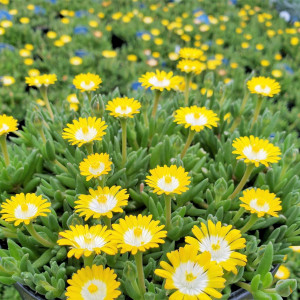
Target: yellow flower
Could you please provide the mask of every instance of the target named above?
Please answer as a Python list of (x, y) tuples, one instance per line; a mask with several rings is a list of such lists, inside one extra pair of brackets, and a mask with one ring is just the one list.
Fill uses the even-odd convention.
[(24, 59), (24, 64), (29, 66), (33, 64), (34, 62), (35, 61), (31, 58), (28, 58)]
[(267, 60), (261, 60), (261, 62), (260, 62), (262, 66), (266, 67), (270, 65), (270, 62)]
[(171, 165), (169, 168), (165, 165), (164, 167), (158, 166), (154, 169), (150, 170), (151, 175), (147, 176), (145, 181), (150, 187), (154, 189), (153, 192), (159, 195), (164, 194), (168, 195), (173, 194), (181, 194), (188, 190), (188, 186), (190, 183), (190, 177), (188, 177), (188, 174), (182, 166), (178, 167), (175, 165)]
[(20, 23), (23, 24), (28, 24), (30, 21), (30, 19), (26, 17), (23, 17), (19, 19)]
[(97, 190), (89, 189), (90, 195), (80, 195), (79, 200), (75, 201), (75, 210), (81, 217), (85, 215), (85, 222), (91, 217), (98, 219), (103, 216), (106, 216), (111, 219), (113, 217), (113, 213), (122, 213), (123, 211), (122, 206), (126, 206), (128, 203), (129, 194), (128, 196), (126, 189), (123, 189), (119, 186), (113, 186), (109, 187), (100, 188), (99, 186)]
[(33, 193), (26, 193), (28, 194), (21, 193), (11, 197), (11, 199), (6, 199), (6, 202), (2, 203), (2, 209), (0, 213), (2, 213), (2, 219), (8, 222), (14, 222), (14, 225), (17, 226), (22, 223), (28, 225), (31, 221), (39, 216), (45, 216), (50, 213), (50, 209), (51, 204), (47, 200), (43, 199), (41, 195), (37, 196)]
[(278, 213), (282, 208), (280, 199), (275, 197), (277, 196), (273, 193), (271, 193), (267, 190), (263, 190), (258, 188), (256, 189), (253, 188), (243, 191), (243, 196), (239, 199), (244, 203), (239, 205), (252, 213), (256, 213), (258, 217), (262, 217), (265, 215), (270, 215), (278, 218)]
[(69, 103), (78, 104), (79, 104), (79, 101), (76, 94), (74, 93), (72, 94), (71, 94), (67, 96), (67, 100)]
[(291, 248), (294, 252), (299, 253), (300, 253), (300, 246), (292, 246), (288, 247)]
[(206, 68), (205, 64), (199, 61), (193, 60), (184, 59), (178, 62), (180, 63), (177, 64), (177, 68), (181, 71), (185, 73), (190, 73), (199, 74), (206, 69)]
[(67, 140), (73, 145), (77, 144), (79, 148), (84, 144), (89, 143), (95, 140), (102, 141), (102, 136), (106, 134), (104, 131), (107, 127), (107, 125), (105, 125), (105, 121), (103, 121), (99, 118), (93, 117), (89, 117), (87, 118), (79, 118), (79, 120), (73, 120), (73, 124), (67, 124), (67, 128), (64, 128), (64, 133), (63, 131), (62, 137)]
[(282, 154), (279, 147), (275, 146), (267, 140), (260, 139), (252, 135), (249, 137), (241, 137), (234, 140), (233, 145), (235, 149), (232, 153), (238, 155), (237, 159), (243, 159), (246, 164), (253, 163), (257, 168), (260, 163), (268, 167), (270, 163), (277, 163), (281, 158), (278, 156)]
[(75, 103), (70, 103), (69, 108), (69, 109), (74, 111), (78, 111), (79, 107), (79, 105)]
[(117, 56), (117, 52), (113, 50), (104, 50), (103, 52), (102, 50), (102, 55), (107, 58), (113, 58)]
[(259, 77), (254, 77), (250, 80), (247, 83), (248, 89), (249, 89), (251, 93), (259, 94), (260, 95), (272, 97), (280, 92), (280, 88), (281, 88), (279, 83), (273, 79), (266, 77), (261, 76)]
[[(186, 86), (185, 78), (182, 76), (178, 76), (178, 77), (180, 80), (178, 84), (174, 89), (177, 91), (184, 92), (185, 90), (185, 84)], [(191, 82), (190, 85), (190, 89), (195, 90), (197, 89), (198, 85), (195, 83)]]
[(57, 76), (54, 74), (44, 74), (44, 75), (25, 77), (25, 79), (26, 83), (30, 86), (35, 86), (39, 88), (40, 87), (43, 85), (47, 87), (48, 86), (54, 84), (57, 80)]
[(86, 176), (87, 176), (87, 181), (88, 181), (93, 178), (97, 178), (102, 176), (108, 174), (109, 171), (111, 171), (111, 166), (112, 162), (109, 159), (109, 155), (105, 153), (96, 153), (90, 155), (81, 162), (79, 166), (80, 171), (81, 175)]
[(83, 58), (79, 57), (75, 56), (75, 57), (70, 58), (70, 64), (74, 65), (78, 66), (76, 65), (81, 65), (83, 60), (81, 59)]
[(194, 48), (190, 48), (186, 47), (187, 48), (181, 48), (179, 52), (179, 56), (184, 59), (195, 60), (193, 59), (198, 59), (203, 55), (203, 51), (199, 49)]
[(170, 52), (168, 56), (170, 60), (174, 61), (178, 59), (179, 58), (179, 54), (175, 53), (176, 52), (171, 52), (171, 54)]
[(0, 78), (0, 82), (2, 82), (2, 85), (5, 86), (9, 86), (15, 83), (15, 81), (14, 77), (10, 76), (3, 76), (1, 77)]
[(282, 77), (282, 71), (277, 69), (274, 70), (273, 69), (271, 74), (276, 78), (278, 78)]
[(175, 118), (174, 122), (178, 124), (182, 124), (187, 128), (191, 127), (191, 130), (195, 130), (195, 131), (199, 132), (205, 128), (206, 127), (210, 128), (211, 129), (213, 125), (213, 127), (217, 127), (217, 123), (219, 119), (215, 113), (211, 110), (209, 110), (204, 107), (190, 106), (192, 107), (182, 107), (179, 109), (175, 111)]
[(85, 74), (80, 74), (74, 77), (73, 82), (74, 86), (82, 92), (89, 91), (94, 91), (99, 88), (99, 86), (102, 82), (101, 78), (98, 75), (89, 73)]
[(287, 279), (290, 277), (290, 272), (288, 268), (282, 265), (281, 265), (277, 271), (275, 275), (275, 278), (282, 280)]
[(133, 98), (127, 98), (129, 97), (120, 98), (118, 97), (108, 102), (106, 106), (106, 110), (110, 111), (110, 115), (111, 115), (117, 118), (119, 117), (124, 118), (133, 118), (133, 115), (139, 113), (139, 109), (141, 108), (141, 103)]
[(112, 300), (117, 298), (122, 294), (117, 288), (121, 285), (116, 279), (117, 275), (109, 268), (105, 268), (101, 265), (99, 266), (94, 265), (91, 267), (86, 267), (81, 269), (77, 271), (77, 273), (73, 274), (72, 279), (67, 280), (69, 285), (65, 294), (68, 300), (78, 300), (99, 299), (103, 299)]
[(115, 244), (111, 240), (111, 230), (106, 230), (107, 226), (97, 225), (89, 227), (88, 225), (77, 225), (75, 226), (70, 226), (70, 230), (66, 230), (58, 234), (63, 238), (57, 240), (58, 245), (63, 246), (70, 246), (71, 248), (68, 253), (69, 258), (73, 256), (78, 259), (83, 255), (87, 257), (94, 253), (99, 255), (102, 251), (110, 255), (113, 255), (117, 253), (117, 249)]
[(125, 219), (119, 219), (119, 224), (113, 224), (112, 241), (116, 243), (118, 248), (121, 248), (121, 253), (130, 252), (134, 255), (139, 251), (144, 252), (151, 248), (156, 248), (160, 246), (158, 245), (166, 242), (163, 239), (167, 236), (167, 231), (163, 231), (164, 225), (159, 225), (159, 221), (152, 220), (152, 215), (147, 216), (143, 216), (140, 214), (137, 216), (125, 216)]
[(211, 300), (217, 298), (221, 298), (222, 294), (217, 290), (224, 288), (225, 279), (222, 277), (223, 273), (222, 268), (210, 259), (210, 253), (206, 252), (202, 254), (197, 254), (197, 249), (190, 246), (184, 246), (186, 247), (181, 247), (177, 250), (167, 253), (167, 257), (171, 264), (164, 261), (159, 262), (162, 269), (156, 269), (154, 274), (166, 279), (164, 288), (168, 290), (176, 290), (169, 298), (170, 300), (189, 299), (200, 299)]
[(201, 92), (202, 95), (206, 95), (209, 99), (213, 94), (213, 90), (211, 89), (201, 88), (200, 92)]
[(28, 75), (31, 77), (35, 77), (40, 75), (40, 71), (37, 69), (31, 69), (28, 71)]
[(237, 270), (236, 266), (245, 266), (247, 261), (247, 257), (239, 252), (235, 252), (234, 250), (242, 249), (246, 247), (246, 240), (243, 238), (241, 238), (241, 232), (236, 229), (232, 229), (231, 225), (226, 226), (222, 226), (221, 222), (217, 222), (215, 225), (210, 219), (207, 226), (203, 223), (200, 224), (200, 227), (196, 226), (193, 227), (192, 231), (196, 238), (190, 237), (189, 236), (185, 238), (185, 242), (189, 244), (199, 251), (202, 252), (208, 251), (211, 255), (211, 260), (216, 262), (219, 265), (226, 270), (237, 274)]
[(290, 44), (294, 46), (298, 45), (299, 43), (299, 38), (297, 37), (292, 37), (290, 40)]
[(10, 132), (13, 132), (18, 130), (17, 126), (18, 126), (17, 120), (12, 117), (13, 116), (8, 116), (4, 114), (2, 115), (0, 115), (0, 136), (4, 135)]
[(49, 31), (47, 32), (47, 36), (49, 39), (53, 39), (57, 37), (57, 33), (53, 31)]
[(132, 54), (131, 54), (127, 56), (127, 60), (132, 62), (136, 62), (138, 58), (137, 57), (136, 55)]
[(177, 76), (173, 76), (173, 72), (165, 73), (167, 72), (163, 71), (156, 70), (156, 73), (152, 72), (148, 72), (140, 77), (138, 81), (142, 83), (142, 86), (144, 86), (147, 88), (151, 88), (151, 90), (156, 90), (163, 91), (164, 89), (168, 90), (172, 89), (176, 86), (178, 82), (178, 78)]

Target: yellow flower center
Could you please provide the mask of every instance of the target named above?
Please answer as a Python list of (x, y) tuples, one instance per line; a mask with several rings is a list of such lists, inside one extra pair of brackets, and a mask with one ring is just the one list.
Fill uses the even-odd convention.
[(87, 126), (83, 127), (82, 126), (82, 130), (83, 134), (88, 134), (89, 130)]
[(220, 249), (220, 246), (219, 241), (215, 244), (213, 244), (210, 246), (213, 248), (211, 249), (215, 251)]
[(172, 181), (172, 177), (170, 175), (166, 175), (168, 176), (165, 176), (165, 183), (170, 184)]
[(84, 236), (84, 239), (85, 243), (89, 244), (93, 241), (92, 240), (94, 237), (92, 234), (88, 233)]
[(258, 206), (264, 206), (265, 202), (266, 201), (262, 198), (258, 198), (256, 202)]
[(194, 118), (197, 119), (201, 118), (200, 117), (200, 114), (197, 112), (194, 113)]
[(28, 204), (27, 203), (23, 203), (22, 205), (21, 203), (21, 210), (24, 212), (28, 211)]
[(94, 293), (98, 291), (98, 287), (94, 284), (93, 283), (89, 285), (88, 289), (90, 293)]
[(141, 236), (143, 231), (142, 230), (142, 229), (138, 227), (134, 229), (134, 234), (136, 237), (140, 237)]
[(188, 282), (195, 280), (197, 277), (192, 274), (194, 273), (190, 273), (186, 272), (185, 277), (186, 275), (186, 281), (190, 281)]
[(91, 168), (94, 169), (98, 169), (100, 167), (100, 163), (99, 162), (95, 162), (91, 164)]
[(121, 109), (122, 111), (126, 111), (127, 107), (126, 105), (121, 105)]
[(257, 153), (258, 152), (262, 149), (257, 145), (253, 145), (252, 147), (252, 151)]
[(99, 195), (97, 198), (98, 203), (103, 204), (107, 202), (107, 197), (104, 195)]

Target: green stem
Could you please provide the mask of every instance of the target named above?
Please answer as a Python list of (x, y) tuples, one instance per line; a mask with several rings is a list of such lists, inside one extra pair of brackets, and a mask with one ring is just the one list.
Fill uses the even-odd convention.
[(7, 148), (6, 137), (7, 135), (5, 134), (1, 136), (0, 137), (0, 142), (1, 148), (4, 158), (4, 160), (7, 167), (10, 163), (9, 155), (8, 152)]
[(248, 221), (241, 230), (240, 230), (242, 234), (246, 232), (255, 224), (258, 219), (258, 216), (256, 214), (252, 214), (249, 220)]
[(140, 291), (142, 298), (143, 299), (144, 299), (144, 295), (146, 292), (144, 276), (143, 263), (142, 252), (140, 251), (138, 251), (134, 257), (135, 257), (136, 266), (137, 268), (138, 278), (138, 282)]
[(189, 133), (186, 143), (183, 150), (181, 154), (181, 160), (184, 157), (194, 137), (196, 132), (192, 130), (190, 130)]
[(122, 118), (120, 119), (122, 131), (122, 167), (124, 167), (126, 162), (127, 154), (127, 120), (126, 118)]
[(91, 92), (87, 92), (87, 96), (89, 101), (89, 103), (91, 103), (92, 97), (92, 96)]
[(157, 109), (158, 107), (158, 105), (160, 98), (162, 92), (158, 90), (156, 90), (155, 93), (154, 104), (152, 112), (152, 117), (155, 118)]
[(38, 268), (43, 266), (47, 264), (53, 256), (52, 254), (51, 256), (52, 249), (50, 249), (46, 250), (37, 260), (36, 259), (32, 265), (34, 268)]
[(46, 107), (53, 122), (54, 119), (54, 116), (50, 105), (47, 93), (47, 87), (43, 86), (41, 88), (40, 86), (40, 91), (44, 101), (45, 101)]
[(235, 120), (230, 129), (231, 134), (233, 131), (234, 133), (234, 131), (239, 124), (241, 120), (241, 117), (239, 116), (238, 115), (235, 119)]
[(88, 267), (86, 266), (92, 267), (94, 258), (95, 256), (93, 252), (91, 255), (86, 257), (87, 256), (83, 256), (84, 262), (84, 267)]
[(56, 246), (56, 243), (49, 241), (40, 236), (41, 235), (37, 233), (32, 223), (27, 224), (29, 225), (25, 225), (25, 226), (27, 230), (34, 239), (44, 246), (50, 248), (54, 248), (52, 247)]
[(256, 122), (260, 112), (263, 101), (263, 98), (259, 96), (257, 100), (257, 103), (255, 109), (253, 118), (251, 126), (250, 130), (251, 129), (252, 129), (255, 123)]
[(111, 229), (111, 219), (106, 216), (104, 216), (103, 219), (104, 222), (107, 227), (107, 229)]
[(232, 221), (233, 226), (240, 218), (243, 214), (245, 210), (243, 207), (240, 207), (240, 208), (234, 217)]
[(233, 200), (237, 194), (241, 191), (248, 180), (255, 166), (254, 164), (248, 164), (245, 172), (239, 184), (234, 191), (229, 197), (228, 199)]
[(251, 289), (250, 285), (243, 282), (238, 282), (234, 284), (246, 290), (251, 293)]
[(149, 122), (147, 113), (147, 109), (143, 109), (142, 112), (144, 120), (145, 127), (148, 128), (149, 126)]
[(250, 94), (247, 90), (244, 95), (244, 97), (241, 105), (240, 112), (240, 116), (244, 110), (245, 107), (249, 97)]
[(87, 151), (89, 155), (93, 154), (93, 143), (91, 142), (87, 143), (85, 145)]
[(191, 73), (187, 73), (186, 76), (185, 80), (185, 84), (184, 101), (184, 106), (188, 106), (189, 98), (190, 85), (192, 77)]
[(165, 210), (166, 224), (165, 228), (168, 232), (171, 228), (171, 207), (172, 197), (169, 195), (165, 195)]

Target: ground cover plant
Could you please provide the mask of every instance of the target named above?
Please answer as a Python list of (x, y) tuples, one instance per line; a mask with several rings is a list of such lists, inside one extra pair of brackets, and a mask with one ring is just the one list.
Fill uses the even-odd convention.
[[(242, 289), (251, 293), (254, 299), (298, 299), (300, 222), (299, 193), (299, 98), (296, 86), (299, 79), (299, 22), (287, 23), (267, 2), (255, 1), (193, 1), (189, 2), (125, 1), (33, 1), (29, 3), (1, 0), (0, 31), (1, 88), (0, 143), (2, 154), (0, 161), (1, 219), (0, 282), (8, 286), (18, 282), (47, 299), (230, 299), (235, 299), (234, 292)], [(3, 289), (5, 297), (15, 295), (13, 290)]]

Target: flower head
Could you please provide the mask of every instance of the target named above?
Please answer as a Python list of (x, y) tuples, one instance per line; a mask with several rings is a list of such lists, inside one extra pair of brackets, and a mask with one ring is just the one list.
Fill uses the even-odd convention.
[(98, 266), (94, 265), (91, 267), (86, 267), (79, 270), (68, 281), (69, 286), (67, 288), (66, 295), (68, 300), (82, 300), (105, 299), (115, 299), (119, 297), (122, 293), (117, 289), (120, 284), (116, 279), (117, 275), (109, 268), (104, 268), (102, 265)]
[(206, 65), (203, 63), (199, 61), (186, 59), (184, 59), (178, 62), (180, 63), (177, 64), (177, 68), (181, 71), (185, 73), (188, 73), (199, 74), (206, 69)]
[(116, 243), (118, 248), (121, 248), (121, 253), (130, 252), (134, 255), (139, 251), (143, 252), (151, 248), (157, 248), (161, 244), (166, 242), (162, 239), (166, 237), (167, 231), (163, 231), (164, 225), (159, 225), (159, 221), (152, 220), (152, 215), (147, 216), (137, 215), (139, 216), (134, 216), (125, 216), (125, 219), (120, 219), (118, 224), (113, 224), (112, 226), (114, 230), (112, 234), (112, 240)]
[(102, 140), (102, 136), (106, 134), (104, 131), (107, 127), (104, 122), (100, 118), (92, 117), (86, 118), (79, 118), (79, 120), (73, 120), (73, 124), (67, 124), (67, 128), (64, 128), (64, 131), (62, 135), (63, 138), (68, 140), (73, 146), (77, 144), (79, 148), (84, 144), (89, 143), (95, 140)]
[(269, 215), (277, 217), (279, 212), (282, 208), (280, 204), (281, 202), (279, 198), (276, 198), (276, 195), (273, 193), (271, 193), (267, 190), (263, 190), (258, 188), (256, 189), (253, 188), (243, 191), (243, 196), (239, 199), (244, 203), (239, 205), (252, 213), (256, 213), (258, 217), (262, 217), (265, 215)]
[[(182, 76), (177, 76), (179, 80), (178, 84), (173, 88), (177, 91), (184, 92), (185, 92), (186, 82), (185, 83), (185, 78)], [(190, 89), (192, 90), (196, 90), (198, 86), (196, 83), (191, 82), (190, 85)]]
[(15, 83), (15, 78), (11, 76), (3, 76), (1, 77), (0, 78), (0, 82), (1, 82), (3, 86), (9, 86)]
[(196, 249), (201, 252), (208, 251), (211, 255), (211, 260), (214, 261), (223, 268), (228, 271), (231, 271), (235, 274), (237, 274), (237, 270), (236, 266), (245, 266), (247, 261), (247, 257), (239, 252), (233, 251), (235, 250), (242, 249), (246, 247), (246, 240), (243, 238), (241, 238), (241, 232), (236, 229), (232, 229), (231, 225), (226, 226), (222, 226), (220, 221), (215, 224), (209, 219), (207, 227), (204, 223), (199, 224), (202, 227), (194, 226), (192, 231), (196, 238), (190, 237), (189, 236), (185, 238), (186, 243), (190, 244)]
[(4, 135), (10, 132), (14, 132), (14, 131), (18, 130), (17, 125), (17, 120), (15, 119), (11, 116), (7, 116), (4, 114), (2, 115), (0, 115), (0, 136)]
[(175, 118), (174, 122), (178, 124), (184, 124), (185, 128), (186, 128), (190, 127), (192, 131), (193, 130), (199, 132), (205, 128), (205, 127), (212, 128), (212, 126), (216, 127), (217, 125), (217, 121), (219, 121), (219, 119), (215, 113), (211, 110), (209, 110), (204, 107), (190, 106), (192, 107), (182, 107), (179, 109), (175, 111)]
[(112, 163), (109, 159), (109, 155), (106, 153), (96, 153), (90, 155), (80, 163), (79, 167), (81, 175), (86, 176), (87, 176), (87, 181), (88, 181), (93, 178), (97, 178), (102, 176), (108, 174), (109, 171), (111, 171), (111, 167)]
[(247, 83), (248, 89), (249, 89), (251, 93), (259, 94), (260, 95), (272, 97), (277, 94), (279, 93), (281, 88), (279, 83), (275, 80), (268, 77), (265, 77), (261, 76), (259, 77), (254, 77), (250, 80)]
[(73, 79), (73, 83), (77, 89), (78, 89), (82, 92), (90, 91), (94, 91), (99, 88), (99, 86), (102, 82), (101, 78), (98, 75), (94, 74), (88, 73), (86, 74), (80, 74), (74, 77), (76, 78)]
[(53, 84), (57, 81), (57, 77), (56, 74), (46, 74), (42, 75), (26, 77), (25, 79), (26, 83), (30, 86), (40, 87), (42, 86), (46, 86), (46, 87)]
[(111, 240), (111, 230), (106, 230), (106, 226), (98, 225), (93, 226), (89, 227), (88, 225), (78, 225), (74, 226), (70, 226), (71, 230), (67, 230), (58, 234), (63, 238), (57, 240), (58, 245), (63, 246), (71, 246), (71, 249), (68, 253), (68, 257), (74, 256), (78, 259), (83, 255), (86, 257), (90, 256), (93, 253), (100, 254), (102, 251), (110, 255), (113, 255), (117, 253), (117, 249), (115, 244)]
[(156, 90), (163, 91), (164, 89), (168, 90), (172, 89), (177, 85), (179, 80), (177, 76), (173, 76), (173, 72), (165, 73), (167, 72), (163, 71), (156, 70), (156, 73), (152, 72), (148, 72), (140, 77), (138, 81), (142, 83), (142, 86), (144, 86), (147, 88), (151, 88), (151, 90)]
[(80, 214), (80, 216), (85, 216), (85, 222), (91, 217), (98, 219), (103, 216), (107, 216), (108, 218), (112, 218), (113, 214), (119, 212), (123, 212), (122, 206), (127, 206), (128, 202), (129, 195), (126, 193), (127, 191), (119, 186), (113, 186), (109, 187), (100, 188), (99, 186), (97, 190), (89, 189), (90, 195), (80, 195), (79, 200), (75, 201), (76, 206), (75, 207), (76, 212)]
[(288, 279), (290, 276), (290, 272), (288, 268), (282, 265), (281, 265), (277, 271), (275, 275), (275, 278), (283, 280)]
[(188, 177), (188, 174), (183, 167), (178, 167), (175, 165), (171, 165), (169, 168), (165, 165), (164, 167), (158, 166), (154, 169), (150, 170), (150, 174), (145, 181), (150, 187), (154, 189), (153, 192), (159, 195), (164, 194), (168, 195), (171, 194), (181, 194), (189, 189), (187, 187), (190, 183), (190, 177)]
[(1, 204), (2, 209), (0, 213), (2, 213), (2, 218), (8, 222), (14, 222), (14, 225), (17, 226), (23, 222), (26, 226), (33, 220), (39, 216), (45, 216), (50, 213), (50, 209), (51, 204), (46, 200), (42, 199), (42, 195), (38, 196), (33, 193), (28, 193), (26, 194), (22, 193), (11, 197), (11, 199), (6, 199), (6, 202)]
[(275, 146), (267, 140), (260, 139), (252, 135), (249, 137), (241, 137), (234, 140), (233, 145), (235, 149), (232, 153), (238, 155), (237, 159), (244, 159), (245, 163), (253, 163), (257, 168), (260, 163), (268, 167), (270, 163), (277, 163), (280, 159), (279, 155), (281, 155), (281, 151), (280, 151), (279, 147)]
[(213, 261), (210, 260), (211, 257), (209, 251), (198, 255), (197, 249), (190, 246), (186, 246), (166, 254), (171, 264), (166, 263), (165, 261), (161, 261), (160, 265), (163, 269), (156, 269), (155, 274), (166, 279), (164, 288), (170, 290), (177, 290), (170, 296), (169, 300), (186, 299), (200, 299), (211, 300), (215, 298), (221, 298), (222, 294), (217, 289), (224, 288), (225, 279), (222, 277), (223, 273), (222, 268)]
[(194, 60), (195, 59), (201, 59), (199, 58), (203, 55), (203, 51), (199, 49), (195, 48), (191, 48), (185, 47), (186, 48), (181, 48), (179, 52), (179, 56), (184, 59)]
[(117, 97), (111, 101), (110, 100), (106, 106), (106, 110), (110, 111), (110, 115), (111, 115), (118, 118), (118, 117), (127, 118), (133, 118), (133, 115), (139, 113), (139, 109), (141, 108), (141, 103), (133, 98), (129, 98), (127, 97), (121, 98)]

